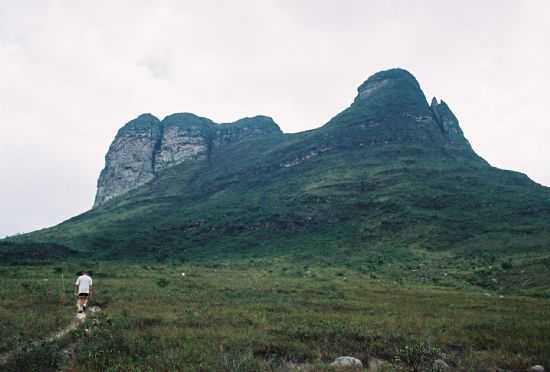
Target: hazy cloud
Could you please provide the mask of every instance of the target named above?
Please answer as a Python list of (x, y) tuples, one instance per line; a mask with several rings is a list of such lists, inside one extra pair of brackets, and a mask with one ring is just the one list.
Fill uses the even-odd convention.
[(189, 111), (222, 122), (257, 114), (272, 115), (285, 131), (292, 132), (318, 127), (351, 103), (359, 85), (375, 71), (398, 66), (409, 69), (417, 78), (429, 99), (433, 94), (449, 103), (477, 152), (496, 166), (524, 172), (537, 181), (550, 186), (548, 104), (550, 51), (547, 45), (550, 32), (550, 2), (540, 1), (327, 1), (274, 0), (270, 1), (48, 1), (0, 0), (0, 114), (2, 119), (0, 139), (0, 236), (50, 226), (91, 207), (98, 175), (104, 164), (104, 155), (119, 126), (145, 111), (161, 117), (174, 112)]

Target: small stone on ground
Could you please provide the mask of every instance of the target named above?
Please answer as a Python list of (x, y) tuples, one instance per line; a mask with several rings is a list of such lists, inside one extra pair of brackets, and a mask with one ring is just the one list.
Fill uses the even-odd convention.
[(335, 361), (331, 363), (331, 366), (344, 367), (348, 367), (363, 368), (363, 366), (362, 362), (358, 359), (353, 357), (347, 356), (343, 356), (335, 359)]

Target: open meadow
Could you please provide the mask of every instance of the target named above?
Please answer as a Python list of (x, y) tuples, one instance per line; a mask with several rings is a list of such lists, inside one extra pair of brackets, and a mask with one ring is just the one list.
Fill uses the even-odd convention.
[(299, 265), (295, 263), (274, 260), (269, 262), (224, 265), (88, 263), (97, 292), (90, 304), (101, 306), (101, 313), (67, 336), (41, 343), (69, 323), (75, 314), (73, 287), (75, 273), (84, 266), (76, 263), (0, 267), (0, 352), (3, 360), (0, 369), (7, 371), (280, 371), (294, 370), (331, 371), (330, 363), (338, 356), (347, 355), (362, 359), (365, 368), (376, 360), (386, 361), (381, 371), (431, 371), (435, 360), (442, 359), (455, 371), (522, 371), (534, 364), (550, 365), (550, 299), (521, 296), (503, 296), (491, 291), (453, 288), (388, 280), (350, 269)]

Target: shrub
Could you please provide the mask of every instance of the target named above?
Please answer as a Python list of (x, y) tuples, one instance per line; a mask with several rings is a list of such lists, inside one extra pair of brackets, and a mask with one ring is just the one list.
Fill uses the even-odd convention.
[(502, 262), (501, 265), (502, 269), (507, 270), (512, 269), (513, 267), (512, 262), (510, 261), (504, 261), (506, 262)]
[(162, 288), (166, 287), (170, 283), (169, 280), (165, 279), (166, 278), (162, 278), (157, 281), (157, 285)]
[(428, 342), (421, 342), (413, 340), (406, 343), (405, 345), (398, 348), (396, 357), (397, 361), (403, 362), (414, 372), (418, 372), (425, 371), (430, 369), (435, 359), (441, 356), (441, 350)]

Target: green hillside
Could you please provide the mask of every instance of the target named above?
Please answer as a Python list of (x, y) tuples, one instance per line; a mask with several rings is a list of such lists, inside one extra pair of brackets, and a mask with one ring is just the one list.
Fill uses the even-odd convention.
[[(15, 244), (19, 245), (27, 242), (54, 243), (70, 249), (73, 255), (96, 260), (112, 259), (215, 263), (226, 262), (251, 262), (258, 265), (270, 265), (274, 257), (298, 265), (342, 266), (384, 277), (434, 282), (445, 285), (520, 291), (540, 295), (550, 295), (550, 189), (536, 184), (525, 175), (493, 168), (473, 151), (448, 106), (442, 102), (429, 105), (416, 80), (407, 71), (396, 69), (375, 74), (359, 87), (358, 95), (352, 105), (320, 128), (297, 134), (282, 134), (271, 127), (262, 135), (235, 137), (201, 157), (165, 169), (147, 183), (52, 228), (41, 230), (0, 243), (0, 250), (8, 260)], [(207, 120), (193, 120), (193, 125), (215, 125)]]

